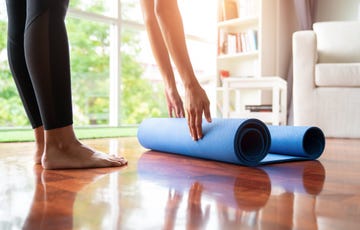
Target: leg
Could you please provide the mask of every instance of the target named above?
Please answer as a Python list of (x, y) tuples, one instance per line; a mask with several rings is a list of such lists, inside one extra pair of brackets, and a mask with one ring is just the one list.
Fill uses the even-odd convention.
[(86, 146), (82, 145), (77, 139), (74, 132), (72, 124), (72, 107), (70, 74), (69, 51), (67, 36), (64, 20), (66, 13), (68, 4), (68, 0), (55, 0), (51, 1), (41, 0), (27, 0), (27, 16), (25, 30), (25, 58), (33, 84), (41, 116), (44, 126), (44, 138), (45, 142), (44, 153), (42, 159), (42, 164), (45, 169), (74, 168), (87, 168), (120, 166), (126, 164), (126, 160), (123, 158), (110, 156), (106, 154), (95, 151)]
[(36, 147), (35, 152), (35, 163), (39, 164), (40, 163), (44, 147), (44, 143), (42, 122), (33, 86), (26, 64), (24, 50), (24, 34), (26, 15), (26, 0), (8, 0), (6, 1), (8, 17), (8, 45), (7, 43), (9, 65), (16, 85), (27, 115), (34, 130)]

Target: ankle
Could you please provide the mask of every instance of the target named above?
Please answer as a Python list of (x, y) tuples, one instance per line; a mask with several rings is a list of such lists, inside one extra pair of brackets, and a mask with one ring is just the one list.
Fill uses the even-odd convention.
[(63, 127), (55, 129), (49, 130), (45, 130), (45, 147), (46, 149), (51, 148), (56, 148), (60, 150), (65, 150), (67, 149), (74, 144), (78, 143), (78, 141), (76, 137), (72, 126), (71, 125), (69, 126)]
[(40, 127), (34, 128), (34, 132), (35, 142), (36, 146), (42, 148), (40, 147), (44, 147), (44, 130), (43, 126), (38, 126)]

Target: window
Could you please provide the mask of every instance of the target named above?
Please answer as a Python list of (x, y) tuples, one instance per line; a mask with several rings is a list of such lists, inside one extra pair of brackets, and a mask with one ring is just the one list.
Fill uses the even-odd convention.
[[(69, 39), (71, 64), (74, 122), (75, 126), (87, 126), (98, 125), (113, 126), (139, 124), (144, 117), (167, 116), (167, 112), (162, 81), (151, 51), (150, 46), (143, 23), (139, 0), (96, 0), (92, 1), (80, 0), (71, 0), (66, 22)], [(211, 74), (215, 73), (215, 66), (216, 12), (216, 1), (198, 0), (200, 1), (178, 0), (179, 6), (182, 12), (185, 30), (187, 34), (187, 42), (192, 62), (197, 75), (202, 84), (207, 84), (211, 78)], [(6, 33), (0, 33), (0, 109), (0, 127), (8, 127), (29, 126), (29, 124), (8, 67), (6, 51)], [(0, 29), (5, 32), (7, 25), (5, 1), (0, 1)], [(178, 85), (181, 93), (181, 84)], [(203, 9), (206, 3), (207, 9)], [(180, 84), (179, 77), (176, 78)], [(208, 7), (213, 4), (213, 8)]]

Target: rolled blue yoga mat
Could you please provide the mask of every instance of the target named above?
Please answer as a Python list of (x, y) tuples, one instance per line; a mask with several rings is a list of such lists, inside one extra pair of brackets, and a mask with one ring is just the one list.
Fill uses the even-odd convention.
[(198, 141), (193, 141), (190, 135), (186, 119), (182, 118), (148, 118), (141, 123), (138, 130), (138, 139), (141, 145), (145, 148), (157, 151), (194, 157), (249, 166), (254, 166), (262, 164), (296, 160), (315, 159), (319, 157), (323, 151), (325, 144), (325, 139), (321, 130), (315, 127), (273, 126), (268, 126), (258, 119), (215, 119), (210, 123), (204, 121), (202, 125), (204, 137)]
[(319, 158), (323, 152), (325, 145), (325, 138), (322, 130), (317, 127), (305, 126), (267, 126), (270, 132), (271, 140), (271, 145), (269, 150), (269, 154), (265, 157), (262, 163), (268, 163), (285, 161), (300, 160), (305, 160), (307, 159), (311, 160)]

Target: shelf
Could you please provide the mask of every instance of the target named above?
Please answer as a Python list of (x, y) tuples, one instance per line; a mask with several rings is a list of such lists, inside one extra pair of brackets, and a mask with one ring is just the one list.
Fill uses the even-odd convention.
[(272, 112), (254, 112), (244, 111), (242, 112), (230, 112), (230, 117), (250, 118), (253, 118), (258, 119), (266, 123), (268, 123), (272, 124), (274, 116), (284, 117), (283, 116), (285, 115), (281, 112), (277, 115), (276, 115)]
[[(280, 111), (286, 111), (286, 81), (278, 77), (274, 78), (270, 77), (279, 75), (277, 72), (276, 64), (279, 59), (276, 46), (277, 16), (277, 12), (280, 0), (234, 0), (237, 4), (238, 10), (237, 18), (217, 22), (217, 45), (216, 68), (217, 72), (216, 87), (216, 106), (212, 108), (215, 114), (218, 114), (224, 118), (237, 117), (254, 117), (273, 124), (286, 124), (286, 114)], [(244, 110), (246, 104), (266, 104), (272, 104), (274, 107), (274, 112), (252, 112)], [(229, 77), (223, 78), (225, 70), (228, 72)]]
[(218, 60), (232, 59), (241, 58), (257, 58), (259, 53), (259, 51), (255, 50), (257, 51), (247, 52), (243, 52), (231, 54), (224, 54), (217, 56)]
[[(221, 113), (224, 118), (238, 117), (243, 118), (256, 118), (266, 122), (272, 123), (273, 125), (286, 124), (286, 107), (287, 85), (286, 81), (279, 77), (275, 76), (267, 76), (269, 77), (247, 78), (225, 78), (222, 82), (223, 86), (222, 89), (218, 88), (218, 92), (222, 92), (222, 101), (221, 105), (222, 105)], [(261, 101), (253, 101), (261, 98), (255, 94), (260, 93), (263, 90), (271, 90), (272, 101), (268, 104), (272, 104), (272, 111), (266, 112), (252, 112), (248, 110), (245, 110), (245, 106), (251, 104), (256, 105), (261, 104)]]
[(230, 112), (230, 117), (250, 118), (256, 118), (261, 120), (265, 122), (271, 122), (273, 118), (273, 113), (271, 112), (253, 112), (245, 111), (241, 112), (233, 111), (235, 112)]
[(259, 21), (258, 17), (251, 17), (247, 18), (240, 18), (232, 19), (224, 21), (218, 22), (218, 29), (228, 28), (235, 27), (257, 27), (259, 22)]
[(271, 89), (275, 87), (282, 88), (287, 88), (287, 82), (283, 79), (279, 77), (275, 76), (267, 76), (265, 77), (232, 77), (224, 78), (223, 81), (225, 81), (229, 84), (230, 84), (232, 88), (243, 89)]

